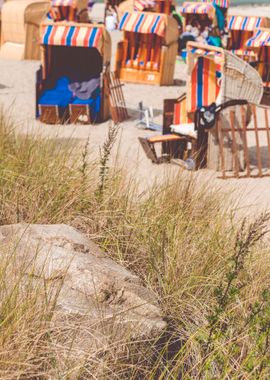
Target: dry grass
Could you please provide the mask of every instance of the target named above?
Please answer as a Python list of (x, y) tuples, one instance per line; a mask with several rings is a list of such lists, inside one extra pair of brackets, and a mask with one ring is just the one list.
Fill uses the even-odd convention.
[(107, 167), (112, 141), (108, 140), (102, 150), (100, 162), (88, 160), (87, 144), (79, 157), (76, 149), (68, 144), (22, 136), (15, 136), (12, 132), (12, 125), (1, 119), (0, 124), (0, 219), (1, 225), (23, 221), (31, 223), (66, 223), (75, 226), (92, 238), (116, 260), (140, 276), (146, 285), (157, 294), (165, 318), (168, 322), (168, 330), (155, 342), (119, 342), (115, 349), (103, 354), (100, 364), (87, 359), (73, 368), (74, 363), (68, 360), (63, 361), (58, 351), (56, 331), (51, 331), (49, 322), (54, 310), (54, 297), (47, 298), (43, 290), (30, 283), (27, 292), (22, 284), (22, 273), (14, 275), (12, 283), (7, 268), (13, 264), (2, 259), (0, 267), (0, 379), (9, 379), (157, 379), (266, 379), (270, 377), (269, 360), (270, 311), (269, 284), (270, 255), (265, 234), (269, 219), (268, 215), (259, 216), (256, 221), (246, 221), (242, 223), (226, 213), (224, 196), (199, 185), (192, 177), (179, 177), (161, 187), (155, 187), (147, 194), (138, 194), (135, 181), (123, 179), (121, 172)]

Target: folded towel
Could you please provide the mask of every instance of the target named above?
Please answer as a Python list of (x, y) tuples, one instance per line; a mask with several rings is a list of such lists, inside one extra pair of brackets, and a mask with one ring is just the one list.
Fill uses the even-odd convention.
[(96, 89), (100, 87), (100, 78), (94, 78), (90, 80), (83, 82), (76, 82), (72, 83), (68, 86), (69, 90), (73, 92), (74, 95), (80, 99), (85, 100), (91, 98)]
[(187, 123), (185, 124), (175, 125), (171, 125), (170, 127), (171, 131), (179, 134), (191, 137), (196, 139), (197, 137), (197, 131), (195, 131), (195, 124), (193, 123)]

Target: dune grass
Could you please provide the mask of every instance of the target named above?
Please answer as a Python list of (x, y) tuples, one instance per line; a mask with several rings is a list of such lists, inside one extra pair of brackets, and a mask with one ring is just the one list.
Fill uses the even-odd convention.
[(23, 273), (19, 273), (14, 269), (12, 279), (6, 267), (12, 267), (12, 263), (2, 258), (0, 268), (0, 379), (159, 379), (268, 379), (270, 375), (270, 255), (267, 234), (269, 214), (260, 215), (254, 220), (239, 220), (228, 209), (224, 195), (199, 184), (192, 176), (179, 176), (161, 186), (155, 186), (147, 193), (139, 194), (135, 179), (130, 179), (120, 170), (109, 166), (111, 149), (117, 133), (117, 127), (112, 128), (97, 160), (90, 160), (88, 156), (89, 145), (79, 148), (62, 141), (15, 135), (12, 130), (12, 123), (1, 117), (0, 124), (0, 225), (20, 222), (33, 223), (66, 223), (74, 226), (94, 240), (113, 258), (142, 278), (144, 284), (156, 293), (165, 319), (168, 324), (167, 331), (155, 341), (150, 340), (139, 344), (132, 342), (120, 342), (124, 350), (103, 353), (101, 367), (86, 360), (73, 370), (71, 362), (63, 360), (58, 352), (57, 333), (50, 330), (49, 323), (54, 311), (54, 298), (47, 299), (43, 290), (29, 284), (27, 293), (22, 285)]

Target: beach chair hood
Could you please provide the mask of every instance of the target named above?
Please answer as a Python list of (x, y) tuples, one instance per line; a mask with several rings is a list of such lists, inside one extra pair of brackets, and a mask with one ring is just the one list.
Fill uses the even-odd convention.
[(270, 25), (270, 19), (266, 17), (249, 16), (237, 15), (230, 15), (228, 21), (228, 29), (230, 30), (243, 31), (248, 31), (252, 32), (256, 29)]
[(209, 20), (210, 19), (214, 19), (215, 17), (215, 10), (214, 6), (210, 3), (206, 2), (184, 2), (182, 7), (181, 8), (181, 14), (185, 15), (192, 14), (197, 15), (201, 15), (203, 14), (208, 15)]
[(103, 25), (88, 24), (76, 23), (43, 23), (42, 28), (41, 46), (61, 46), (95, 48), (98, 50), (103, 58), (103, 63), (109, 63), (111, 55), (111, 40), (110, 36), (108, 32)]
[(249, 48), (253, 48), (270, 47), (270, 29), (262, 28), (264, 29), (261, 29), (255, 30), (254, 35), (246, 42), (246, 46)]
[(131, 32), (141, 33), (148, 34), (152, 34), (152, 33), (164, 38), (165, 44), (169, 45), (171, 43), (176, 41), (178, 36), (178, 27), (177, 23), (175, 19), (164, 14), (145, 12), (134, 12), (136, 13), (125, 12), (120, 21), (119, 26), (119, 30)]

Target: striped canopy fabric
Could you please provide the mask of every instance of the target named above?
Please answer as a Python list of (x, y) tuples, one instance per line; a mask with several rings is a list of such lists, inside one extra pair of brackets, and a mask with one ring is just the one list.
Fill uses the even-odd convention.
[(229, 0), (201, 0), (204, 2), (211, 3), (218, 6), (222, 8), (229, 8), (230, 2), (229, 4)]
[(248, 16), (240, 16), (236, 15), (238, 16), (230, 16), (229, 18), (228, 25), (228, 29), (231, 30), (251, 31), (260, 27), (261, 27), (262, 23), (263, 23), (263, 19), (262, 17)]
[(119, 29), (125, 31), (141, 33), (148, 34), (155, 34), (161, 37), (165, 37), (165, 30), (166, 26), (165, 19), (165, 15), (163, 15), (152, 13), (133, 13), (125, 12), (119, 24)]
[(79, 26), (55, 25), (51, 24), (43, 26), (42, 31), (42, 37), (41, 44), (46, 45), (64, 46), (83, 47), (93, 47), (98, 48), (101, 40), (102, 34), (102, 28), (94, 27), (89, 24), (89, 26)]
[(214, 18), (215, 12), (215, 10), (212, 4), (200, 2), (201, 3), (191, 2), (185, 2), (182, 7), (181, 9), (181, 13), (184, 14), (207, 14), (209, 18)]
[(268, 47), (270, 47), (270, 29), (260, 29), (262, 30), (257, 30), (254, 34), (252, 38), (251, 38), (246, 42), (246, 46), (249, 47), (253, 47), (257, 48), (265, 46)]
[(220, 83), (219, 78), (221, 77), (220, 66), (215, 63), (214, 60), (210, 59), (207, 57), (200, 56), (195, 63), (191, 75), (191, 80), (189, 86), (189, 97), (188, 112), (195, 112), (199, 108), (203, 106), (208, 106), (215, 102), (217, 98), (220, 88)]
[(134, 9), (137, 11), (143, 11), (145, 9), (149, 8), (153, 8), (155, 4), (155, 1), (153, 0), (134, 0)]
[(187, 108), (187, 101), (185, 97), (182, 101), (175, 103), (174, 107), (173, 124), (177, 125), (184, 124), (192, 122), (192, 120), (188, 117)]

